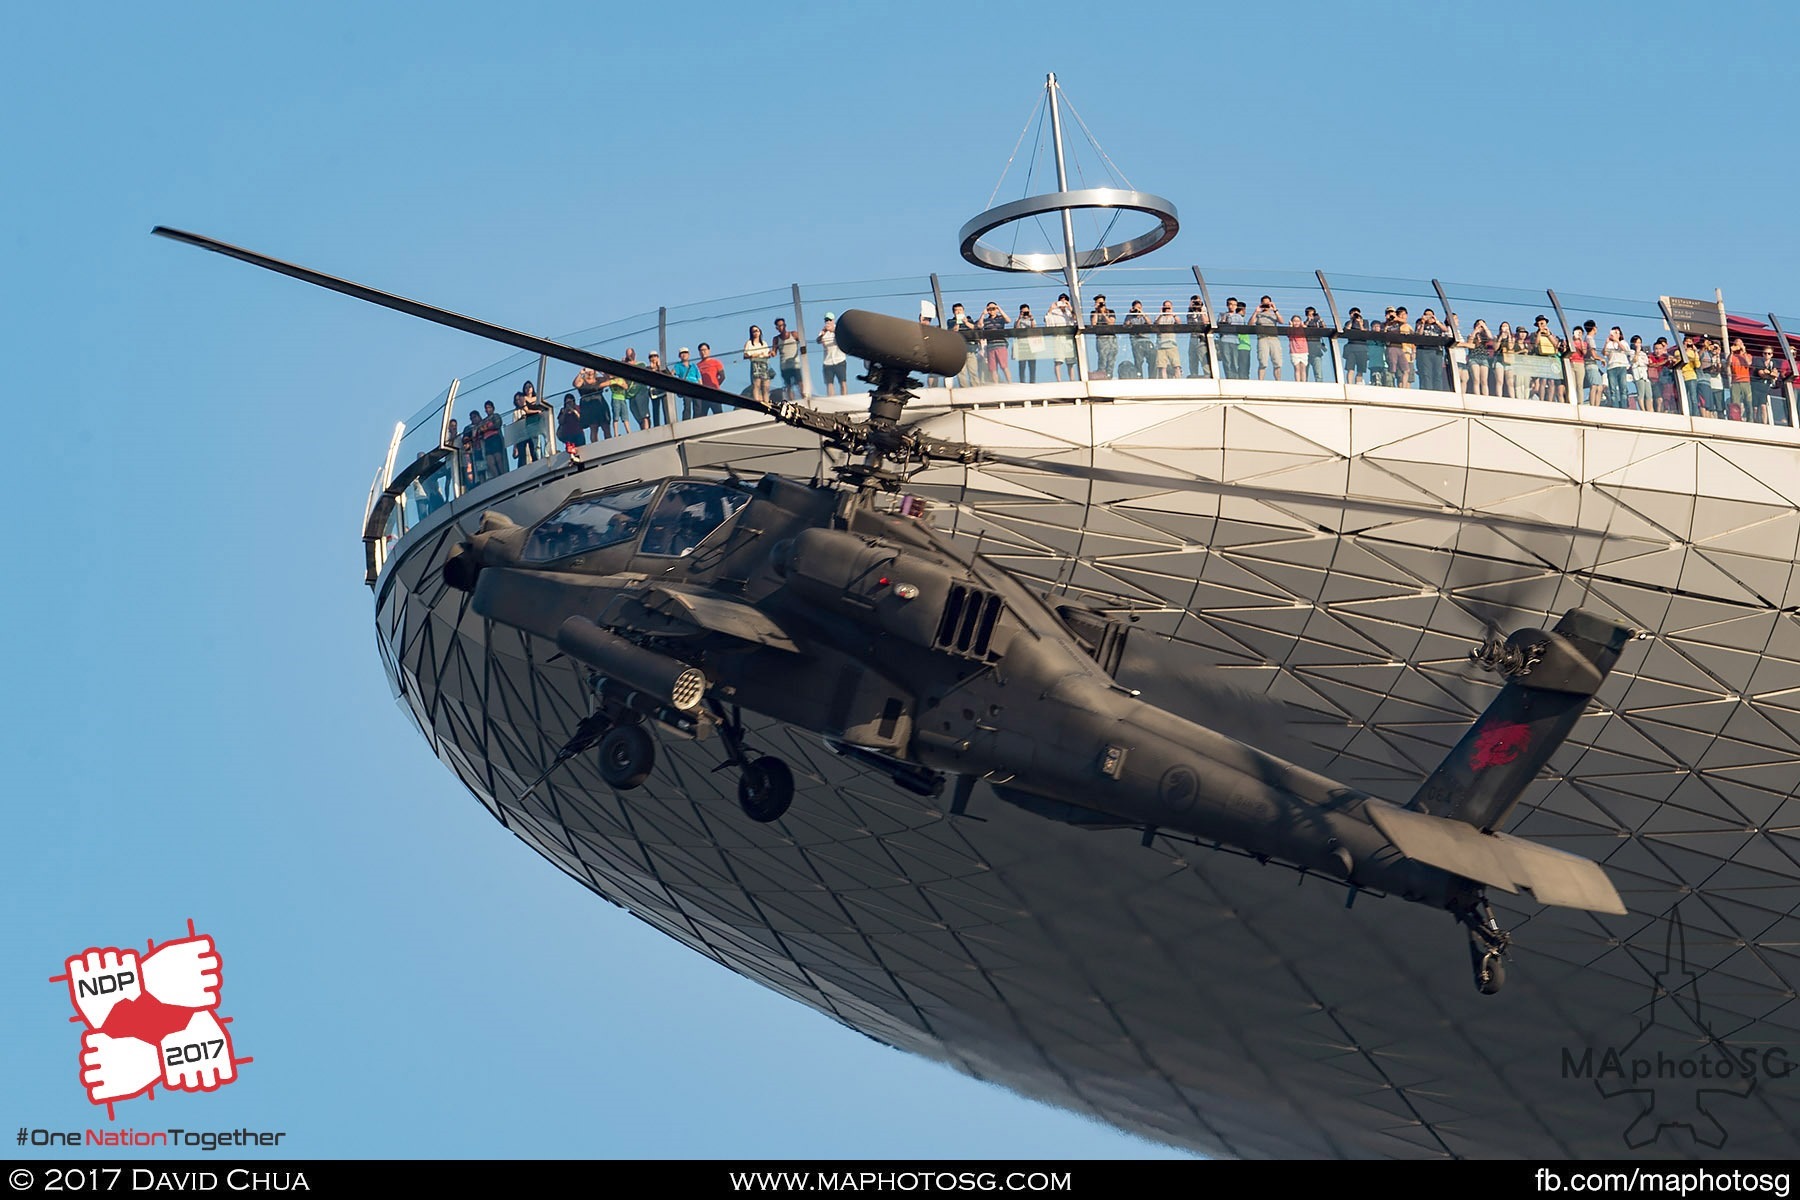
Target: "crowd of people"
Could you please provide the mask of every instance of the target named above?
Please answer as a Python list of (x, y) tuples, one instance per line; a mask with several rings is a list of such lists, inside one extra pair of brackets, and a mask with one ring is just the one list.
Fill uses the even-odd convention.
[[(1465, 329), (1457, 315), (1424, 308), (1415, 321), (1405, 305), (1386, 306), (1377, 316), (1352, 306), (1341, 329), (1329, 324), (1314, 305), (1287, 316), (1268, 294), (1254, 305), (1231, 295), (1216, 321), (1198, 293), (1178, 312), (1175, 301), (1130, 301), (1122, 318), (1100, 293), (1080, 321), (1067, 292), (1036, 314), (1028, 302), (1012, 310), (988, 300), (977, 315), (956, 302), (942, 323), (969, 342), (963, 371), (939, 384), (961, 387), (1078, 379), (1077, 338), (1090, 338), (1089, 377), (1096, 379), (1208, 378), (1327, 383), (1350, 383), (1715, 417), (1789, 425), (1795, 379), (1789, 361), (1772, 340), (1753, 349), (1740, 337), (1729, 340), (1694, 334), (1646, 340), (1588, 320), (1559, 335), (1546, 314), (1492, 328), (1481, 318)], [(556, 409), (525, 380), (506, 414), (489, 401), (449, 429), (458, 475), (465, 490), (552, 453), (723, 410), (723, 403), (677, 396), (644, 381), (581, 368)], [(753, 323), (740, 354), (749, 379), (734, 390), (765, 404), (808, 397), (805, 339), (778, 316), (769, 335)], [(641, 365), (634, 348), (623, 351), (624, 364), (726, 391), (728, 364), (702, 341), (695, 350), (682, 346), (671, 364), (652, 351)], [(848, 360), (836, 340), (836, 315), (828, 312), (813, 341), (821, 350), (825, 395), (847, 395)], [(929, 308), (919, 321), (937, 325)]]
[(1335, 383), (1331, 341), (1339, 340), (1343, 382), (1696, 415), (1763, 423), (1792, 424), (1793, 367), (1773, 339), (1752, 350), (1741, 337), (1725, 341), (1695, 333), (1649, 342), (1616, 326), (1604, 331), (1591, 319), (1558, 336), (1547, 315), (1493, 329), (1481, 318), (1465, 331), (1457, 315), (1423, 308), (1416, 322), (1404, 305), (1388, 306), (1375, 318), (1352, 306), (1341, 330), (1328, 325), (1315, 306), (1285, 317), (1271, 296), (1263, 295), (1254, 309), (1233, 295), (1215, 323), (1199, 294), (1180, 313), (1168, 299), (1153, 316), (1135, 299), (1122, 319), (1099, 294), (1084, 324), (1077, 323), (1065, 292), (1038, 319), (1027, 302), (1014, 313), (992, 300), (976, 316), (956, 302), (945, 323), (970, 343), (965, 367), (949, 384), (961, 387), (1077, 378), (1076, 337), (1092, 337), (1091, 377), (1098, 379), (1210, 378)]
[[(683, 397), (640, 381), (583, 367), (576, 373), (556, 410), (528, 379), (515, 394), (511, 414), (498, 411), (492, 400), (469, 412), (467, 427), (451, 419), (447, 442), (456, 452), (457, 473), (465, 490), (561, 449), (569, 450), (680, 420), (688, 420), (724, 411), (724, 403)], [(750, 378), (739, 394), (766, 403), (808, 395), (802, 338), (781, 318), (774, 319), (772, 338), (766, 337), (760, 325), (751, 325), (741, 354)], [(635, 347), (623, 350), (623, 363), (718, 390), (726, 390), (726, 364), (705, 341), (696, 348), (679, 347), (673, 363), (665, 364), (657, 351), (640, 364)], [(836, 314), (826, 313), (819, 333), (812, 339), (821, 349), (825, 394), (848, 395), (848, 357), (836, 342)]]
[[(468, 412), (468, 425), (463, 428), (453, 416), (449, 421), (446, 440), (455, 451), (457, 473), (463, 490), (507, 472), (508, 452), (505, 415), (497, 411), (493, 401), (486, 401), (481, 409)], [(539, 435), (548, 428), (549, 405), (538, 395), (534, 384), (528, 379), (515, 394), (510, 422), (516, 431), (511, 453), (516, 465), (522, 466), (543, 456), (550, 447)]]
[[(1186, 309), (1178, 313), (1173, 300), (1162, 300), (1157, 314), (1147, 313), (1142, 300), (1132, 300), (1122, 319), (1102, 294), (1095, 296), (1085, 325), (1077, 320), (1068, 293), (1062, 293), (1039, 321), (1026, 303), (1012, 316), (998, 302), (989, 301), (979, 317), (971, 316), (961, 303), (953, 304), (945, 325), (961, 333), (971, 346), (965, 369), (950, 382), (958, 387), (1015, 381), (1011, 368), (1017, 367), (1017, 383), (1077, 379), (1076, 337), (1092, 337), (1091, 377), (1098, 379), (1162, 379), (1211, 377), (1280, 380), (1286, 368), (1296, 381), (1329, 379), (1329, 328), (1315, 307), (1307, 307), (1304, 315), (1282, 316), (1271, 298), (1264, 296), (1253, 314), (1236, 296), (1227, 299), (1227, 311), (1215, 328), (1201, 296), (1192, 295)], [(1216, 348), (1208, 335), (1218, 333)]]

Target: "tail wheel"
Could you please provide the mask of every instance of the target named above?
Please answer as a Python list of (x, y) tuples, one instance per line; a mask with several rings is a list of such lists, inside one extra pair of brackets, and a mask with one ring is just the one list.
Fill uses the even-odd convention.
[(619, 725), (609, 731), (601, 741), (598, 754), (600, 775), (609, 785), (621, 791), (639, 787), (648, 777), (655, 762), (655, 743), (642, 725)]
[(761, 757), (745, 767), (739, 781), (739, 803), (744, 812), (750, 819), (759, 823), (769, 823), (780, 819), (789, 810), (794, 792), (793, 774), (785, 762), (775, 757)]
[(1481, 994), (1492, 995), (1501, 990), (1505, 980), (1504, 953), (1505, 943), (1487, 941), (1477, 930), (1472, 928), (1469, 933), (1470, 960), (1476, 987)]

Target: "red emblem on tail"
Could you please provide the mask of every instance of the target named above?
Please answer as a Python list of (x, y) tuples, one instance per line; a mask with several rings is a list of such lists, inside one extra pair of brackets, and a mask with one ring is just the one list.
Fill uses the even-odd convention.
[(1529, 730), (1526, 725), (1518, 723), (1498, 723), (1484, 730), (1478, 735), (1470, 757), (1470, 767), (1479, 770), (1510, 763), (1519, 757), (1529, 745)]

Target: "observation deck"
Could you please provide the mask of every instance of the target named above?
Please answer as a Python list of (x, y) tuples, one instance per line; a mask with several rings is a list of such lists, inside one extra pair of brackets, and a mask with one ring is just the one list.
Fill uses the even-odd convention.
[[(559, 340), (596, 353), (679, 368), (683, 349), (698, 377), (704, 345), (723, 370), (722, 387), (747, 394), (755, 379), (746, 351), (750, 327), (758, 325), (771, 348), (769, 389), (811, 402), (827, 397), (827, 348), (818, 341), (824, 317), (857, 306), (950, 326), (956, 304), (978, 325), (992, 302), (1007, 318), (1002, 328), (971, 330), (969, 368), (956, 379), (931, 378), (914, 411), (1187, 398), (1209, 401), (1285, 399), (1480, 412), (1761, 443), (1800, 445), (1794, 352), (1784, 336), (1800, 319), (1732, 313), (1721, 301), (1702, 313), (1663, 298), (1637, 300), (1375, 277), (1197, 268), (1116, 268), (1090, 281), (1090, 294), (1108, 302), (1114, 324), (1097, 325), (1092, 307), (1073, 325), (1046, 324), (1061, 285), (1041, 276), (950, 275), (783, 288), (636, 314)], [(370, 490), (364, 529), (371, 585), (395, 542), (422, 517), (501, 476), (567, 452), (557, 416), (567, 395), (588, 415), (575, 446), (586, 458), (681, 439), (708, 417), (681, 397), (618, 386), (577, 393), (575, 367), (522, 352), (451, 383), (396, 428)], [(1645, 359), (1608, 367), (1605, 340), (1614, 326), (1640, 340)], [(1706, 349), (1684, 379), (1679, 348), (1688, 339), (1719, 344), (1716, 364)], [(515, 409), (515, 396), (528, 382), (551, 411), (529, 417)], [(799, 336), (791, 360), (773, 346), (777, 319)], [(500, 439), (468, 438), (490, 403)], [(1735, 382), (1731, 351), (1741, 341), (1748, 356), (1748, 379)], [(866, 408), (858, 361), (849, 361), (846, 383)], [(1021, 304), (1028, 307), (1035, 324), (1020, 326)], [(1244, 305), (1239, 322), (1227, 312), (1232, 300)], [(1595, 324), (1597, 341), (1586, 345), (1586, 323)], [(1274, 305), (1268, 322), (1259, 307), (1265, 297)], [(1655, 353), (1658, 338), (1672, 347), (1667, 357)], [(1439, 328), (1418, 328), (1429, 313)]]
[[(752, 735), (793, 763), (798, 791), (789, 815), (767, 827), (741, 820), (710, 746), (664, 739), (651, 780), (626, 796), (604, 785), (592, 761), (572, 760), (527, 795), (591, 702), (580, 671), (525, 635), (481, 621), (440, 577), (443, 558), (491, 509), (530, 523), (577, 494), (624, 482), (725, 470), (813, 477), (823, 461), (816, 437), (744, 411), (693, 414), (677, 396), (622, 395), (627, 425), (569, 452), (552, 421), (513, 420), (513, 397), (527, 379), (560, 410), (576, 369), (522, 354), (452, 382), (395, 429), (371, 489), (363, 531), (382, 656), (401, 706), (443, 761), (500, 822), (594, 892), (713, 959), (876, 1039), (1138, 1132), (1206, 1152), (1248, 1156), (1791, 1156), (1800, 1145), (1799, 1077), (1779, 1074), (1800, 1055), (1800, 580), (1800, 441), (1791, 369), (1736, 390), (1649, 370), (1591, 380), (1569, 345), (1586, 321), (1653, 342), (1708, 334), (1789, 361), (1778, 317), (1580, 295), (1338, 275), (1112, 267), (1085, 280), (1085, 309), (1102, 293), (1122, 324), (1017, 328), (1021, 302), (1040, 321), (1063, 287), (1039, 276), (949, 276), (791, 287), (631, 316), (565, 340), (612, 357), (669, 362), (707, 342), (733, 392), (752, 385), (745, 331), (781, 318), (800, 336), (796, 389), (821, 408), (865, 409), (852, 360), (847, 398), (826, 397), (822, 318), (854, 306), (931, 320), (1003, 306), (1008, 326), (977, 333), (963, 378), (932, 381), (908, 410), (933, 436), (1119, 472), (1115, 483), (1013, 468), (930, 465), (908, 488), (935, 501), (939, 527), (1024, 579), (1131, 619), (1122, 683), (1150, 655), (1287, 706), (1286, 753), (1348, 785), (1403, 801), (1496, 691), (1466, 660), (1490, 628), (1539, 624), (1576, 604), (1621, 617), (1654, 636), (1629, 646), (1600, 695), (1522, 803), (1508, 831), (1602, 862), (1631, 911), (1622, 918), (1546, 908), (1509, 896), (1497, 907), (1519, 941), (1504, 993), (1482, 998), (1469, 988), (1462, 934), (1440, 913), (1370, 896), (1346, 910), (1342, 889), (1179, 836), (1074, 830), (983, 797), (968, 820), (792, 730), (750, 715)], [(1664, 1084), (1650, 1098), (1566, 1068), (1589, 1050), (1699, 1063), (1722, 1048), (1760, 1065), (1704, 1097)], [(1264, 298), (1303, 327), (1225, 326), (1226, 300)], [(1532, 345), (1501, 357), (1470, 343), (1476, 320), (1533, 330)], [(500, 445), (463, 443), (469, 415), (493, 402)], [(1199, 681), (1157, 701), (1222, 711)], [(1540, 519), (1540, 532), (1484, 525), (1485, 513)], [(1153, 322), (1170, 302), (1173, 325), (1123, 325), (1135, 300)], [(1354, 326), (1406, 307), (1409, 330)], [(1207, 491), (1216, 480), (1256, 486), (1254, 497)], [(1452, 331), (1417, 331), (1426, 308)], [(1557, 348), (1537, 353), (1539, 315)]]

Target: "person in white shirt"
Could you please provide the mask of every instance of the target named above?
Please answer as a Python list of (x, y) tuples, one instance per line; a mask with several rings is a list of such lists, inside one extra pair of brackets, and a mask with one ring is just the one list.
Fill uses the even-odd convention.
[(751, 396), (756, 400), (767, 405), (774, 371), (772, 360), (776, 349), (765, 341), (760, 326), (751, 325), (742, 355), (751, 368), (752, 387)]
[(1655, 411), (1656, 407), (1652, 399), (1649, 376), (1649, 356), (1643, 345), (1642, 337), (1633, 335), (1629, 344), (1629, 366), (1633, 389), (1633, 393), (1629, 403), (1630, 407), (1643, 411)]
[[(1067, 367), (1067, 378), (1072, 381), (1075, 377), (1075, 353), (1074, 340), (1071, 335), (1060, 332), (1046, 336), (1046, 353), (1050, 356), (1055, 380), (1064, 380), (1064, 368)], [(1042, 324), (1047, 327), (1071, 327), (1077, 324), (1069, 297), (1066, 293), (1061, 295), (1045, 313)]]
[(1613, 326), (1610, 331), (1601, 351), (1606, 377), (1605, 405), (1610, 407), (1627, 408), (1627, 381), (1631, 360), (1630, 352), (1620, 326)]
[(835, 313), (825, 313), (823, 328), (814, 340), (822, 347), (823, 356), (822, 363), (826, 396), (832, 395), (834, 382), (839, 395), (847, 395), (847, 355), (836, 343)]

